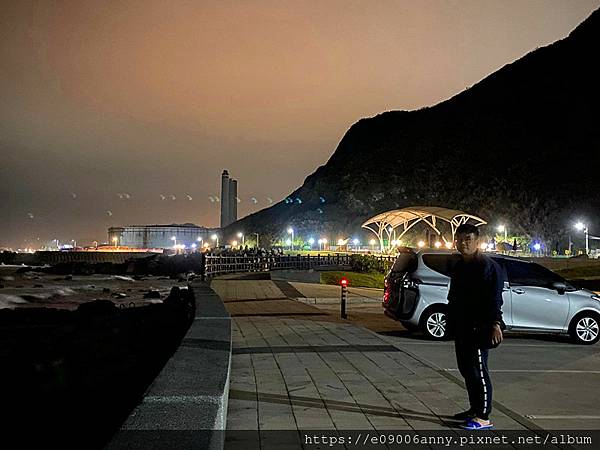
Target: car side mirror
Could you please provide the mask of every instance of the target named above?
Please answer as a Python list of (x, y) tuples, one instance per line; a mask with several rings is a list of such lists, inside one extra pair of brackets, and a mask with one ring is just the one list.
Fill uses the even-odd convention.
[(503, 291), (508, 291), (510, 289), (510, 285), (508, 281), (504, 281), (503, 284)]
[(565, 293), (567, 289), (567, 285), (565, 283), (561, 282), (554, 282), (553, 284), (552, 282), (552, 287), (561, 295)]

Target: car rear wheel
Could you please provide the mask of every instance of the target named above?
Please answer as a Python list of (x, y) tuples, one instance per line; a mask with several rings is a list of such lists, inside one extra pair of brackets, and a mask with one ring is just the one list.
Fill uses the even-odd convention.
[(446, 323), (446, 313), (444, 308), (440, 307), (433, 307), (428, 309), (423, 316), (421, 324), (422, 329), (426, 337), (433, 340), (443, 340), (447, 338)]
[(592, 313), (584, 313), (575, 317), (571, 323), (570, 330), (570, 334), (573, 340), (578, 344), (589, 345), (596, 343), (600, 338), (600, 320), (598, 316)]

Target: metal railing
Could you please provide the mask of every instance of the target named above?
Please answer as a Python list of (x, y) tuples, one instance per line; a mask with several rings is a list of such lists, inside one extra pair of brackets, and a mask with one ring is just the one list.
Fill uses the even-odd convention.
[[(250, 256), (220, 255), (204, 254), (202, 260), (202, 274), (203, 278), (224, 274), (246, 272), (264, 272), (274, 270), (307, 270), (315, 268), (328, 266), (340, 268), (349, 266), (351, 262), (351, 255), (346, 254), (326, 255), (288, 255), (266, 256)], [(394, 258), (385, 256), (371, 256), (377, 260), (393, 261)]]

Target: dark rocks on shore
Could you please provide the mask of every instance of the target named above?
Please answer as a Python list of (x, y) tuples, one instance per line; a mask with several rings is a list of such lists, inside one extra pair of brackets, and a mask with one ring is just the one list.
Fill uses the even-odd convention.
[(144, 294), (143, 297), (143, 298), (152, 299), (160, 299), (161, 297), (161, 295), (159, 291), (155, 290), (150, 290)]
[(24, 449), (28, 442), (43, 436), (45, 446), (69, 448), (75, 444), (81, 445), (80, 437), (85, 435), (85, 448), (103, 448), (141, 398), (149, 386), (180, 342), (191, 322), (193, 305), (186, 301), (192, 291), (184, 289), (179, 292), (179, 301), (174, 300), (174, 306), (155, 304), (137, 307), (118, 308), (111, 300), (100, 299), (82, 304), (74, 311), (45, 308), (0, 309), (0, 347), (2, 351), (2, 369), (0, 373), (0, 393), (5, 411), (9, 412), (3, 426), (8, 432), (27, 431), (19, 434), (20, 444)]

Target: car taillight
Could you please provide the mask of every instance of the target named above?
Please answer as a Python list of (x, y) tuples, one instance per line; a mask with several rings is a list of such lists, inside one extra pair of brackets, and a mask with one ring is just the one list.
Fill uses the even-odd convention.
[(391, 292), (391, 288), (388, 286), (384, 289), (383, 300), (384, 305), (386, 305), (389, 303)]

